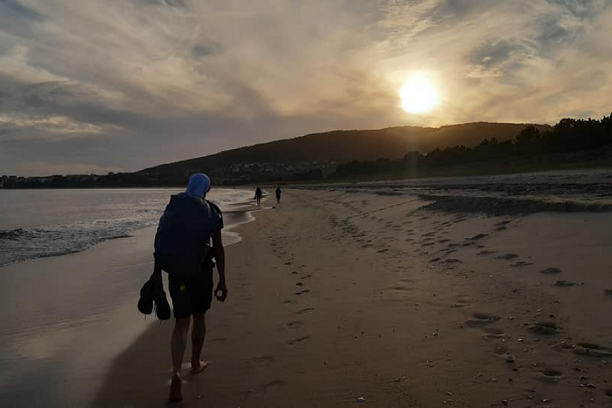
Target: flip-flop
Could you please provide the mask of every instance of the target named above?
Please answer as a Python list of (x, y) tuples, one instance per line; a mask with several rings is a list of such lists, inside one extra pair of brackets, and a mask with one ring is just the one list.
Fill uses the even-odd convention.
[(166, 294), (164, 290), (160, 288), (155, 291), (154, 297), (156, 314), (160, 320), (166, 320), (170, 319), (171, 315), (171, 309), (169, 304), (167, 300)]
[(154, 294), (154, 289), (152, 283), (148, 280), (142, 287), (140, 291), (140, 297), (138, 303), (138, 310), (142, 313), (146, 315), (150, 315), (153, 310)]

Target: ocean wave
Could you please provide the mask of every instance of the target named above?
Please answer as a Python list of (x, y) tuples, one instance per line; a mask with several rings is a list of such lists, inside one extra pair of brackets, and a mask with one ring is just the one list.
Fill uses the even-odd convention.
[(20, 228), (16, 229), (10, 230), (0, 230), (0, 240), (7, 239), (7, 240), (12, 239), (17, 239), (25, 233), (26, 233), (26, 231)]
[[(31, 225), (31, 219), (38, 220), (39, 214), (32, 212), (28, 217), (21, 214), (23, 225), (8, 224), (12, 227), (19, 226), (23, 228), (6, 229), (0, 229), (0, 266), (33, 259), (64, 255), (83, 251), (101, 242), (131, 237), (133, 231), (156, 226), (169, 197), (168, 192), (162, 191), (143, 198), (141, 192), (126, 196), (120, 201), (112, 201), (108, 196), (105, 203), (97, 201), (90, 205), (90, 211), (84, 212), (78, 205), (73, 208), (79, 212), (76, 216), (66, 213), (72, 208), (57, 210), (53, 213), (66, 215), (52, 220), (41, 218), (38, 225)], [(229, 190), (221, 189), (217, 194), (211, 195), (212, 199), (219, 202), (224, 210), (227, 205), (237, 202), (242, 202), (251, 197), (251, 192), (246, 190)], [(227, 224), (231, 224), (232, 217), (228, 216)], [(63, 223), (55, 223), (59, 218)], [(66, 195), (72, 192), (61, 192)]]
[(27, 229), (21, 228), (9, 230), (0, 230), (0, 266), (33, 259), (64, 255), (82, 251), (104, 241), (131, 237), (130, 232), (143, 228), (154, 226), (156, 219), (144, 219), (142, 220), (130, 220), (110, 221), (103, 223), (94, 222), (71, 225), (62, 225), (51, 228), (37, 228)]

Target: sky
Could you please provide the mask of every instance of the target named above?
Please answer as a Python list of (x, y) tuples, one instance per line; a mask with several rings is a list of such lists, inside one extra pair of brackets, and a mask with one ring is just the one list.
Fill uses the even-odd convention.
[[(404, 125), (437, 126), (478, 121), (533, 123), (554, 123), (563, 117), (598, 118), (612, 113), (612, 1), (606, 0), (223, 0), (0, 0), (0, 174), (37, 175), (137, 170), (162, 163), (202, 156), (237, 147), (335, 129), (379, 128)], [(418, 114), (404, 112), (398, 93), (405, 81), (416, 74), (428, 77), (438, 91), (440, 102), (433, 110)]]

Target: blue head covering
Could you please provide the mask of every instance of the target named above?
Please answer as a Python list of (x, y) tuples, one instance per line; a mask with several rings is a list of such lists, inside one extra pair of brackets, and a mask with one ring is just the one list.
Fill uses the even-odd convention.
[(186, 194), (198, 197), (204, 198), (211, 187), (211, 182), (208, 176), (201, 173), (197, 173), (190, 176), (188, 184), (186, 191)]

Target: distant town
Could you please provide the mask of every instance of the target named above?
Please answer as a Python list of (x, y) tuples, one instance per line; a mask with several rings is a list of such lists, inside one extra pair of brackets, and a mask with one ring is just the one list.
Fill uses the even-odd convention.
[[(0, 189), (63, 188), (100, 188), (123, 187), (159, 187), (184, 185), (185, 181), (193, 171), (189, 170), (169, 173), (157, 171), (145, 171), (126, 173), (109, 172), (105, 175), (91, 174), (78, 174), (24, 177), (11, 175), (0, 175)], [(209, 170), (200, 170), (210, 175), (216, 184), (223, 185), (236, 185), (263, 182), (299, 181), (322, 179), (335, 172), (338, 163), (313, 161), (315, 162), (291, 163), (241, 163), (233, 164), (228, 167)]]

